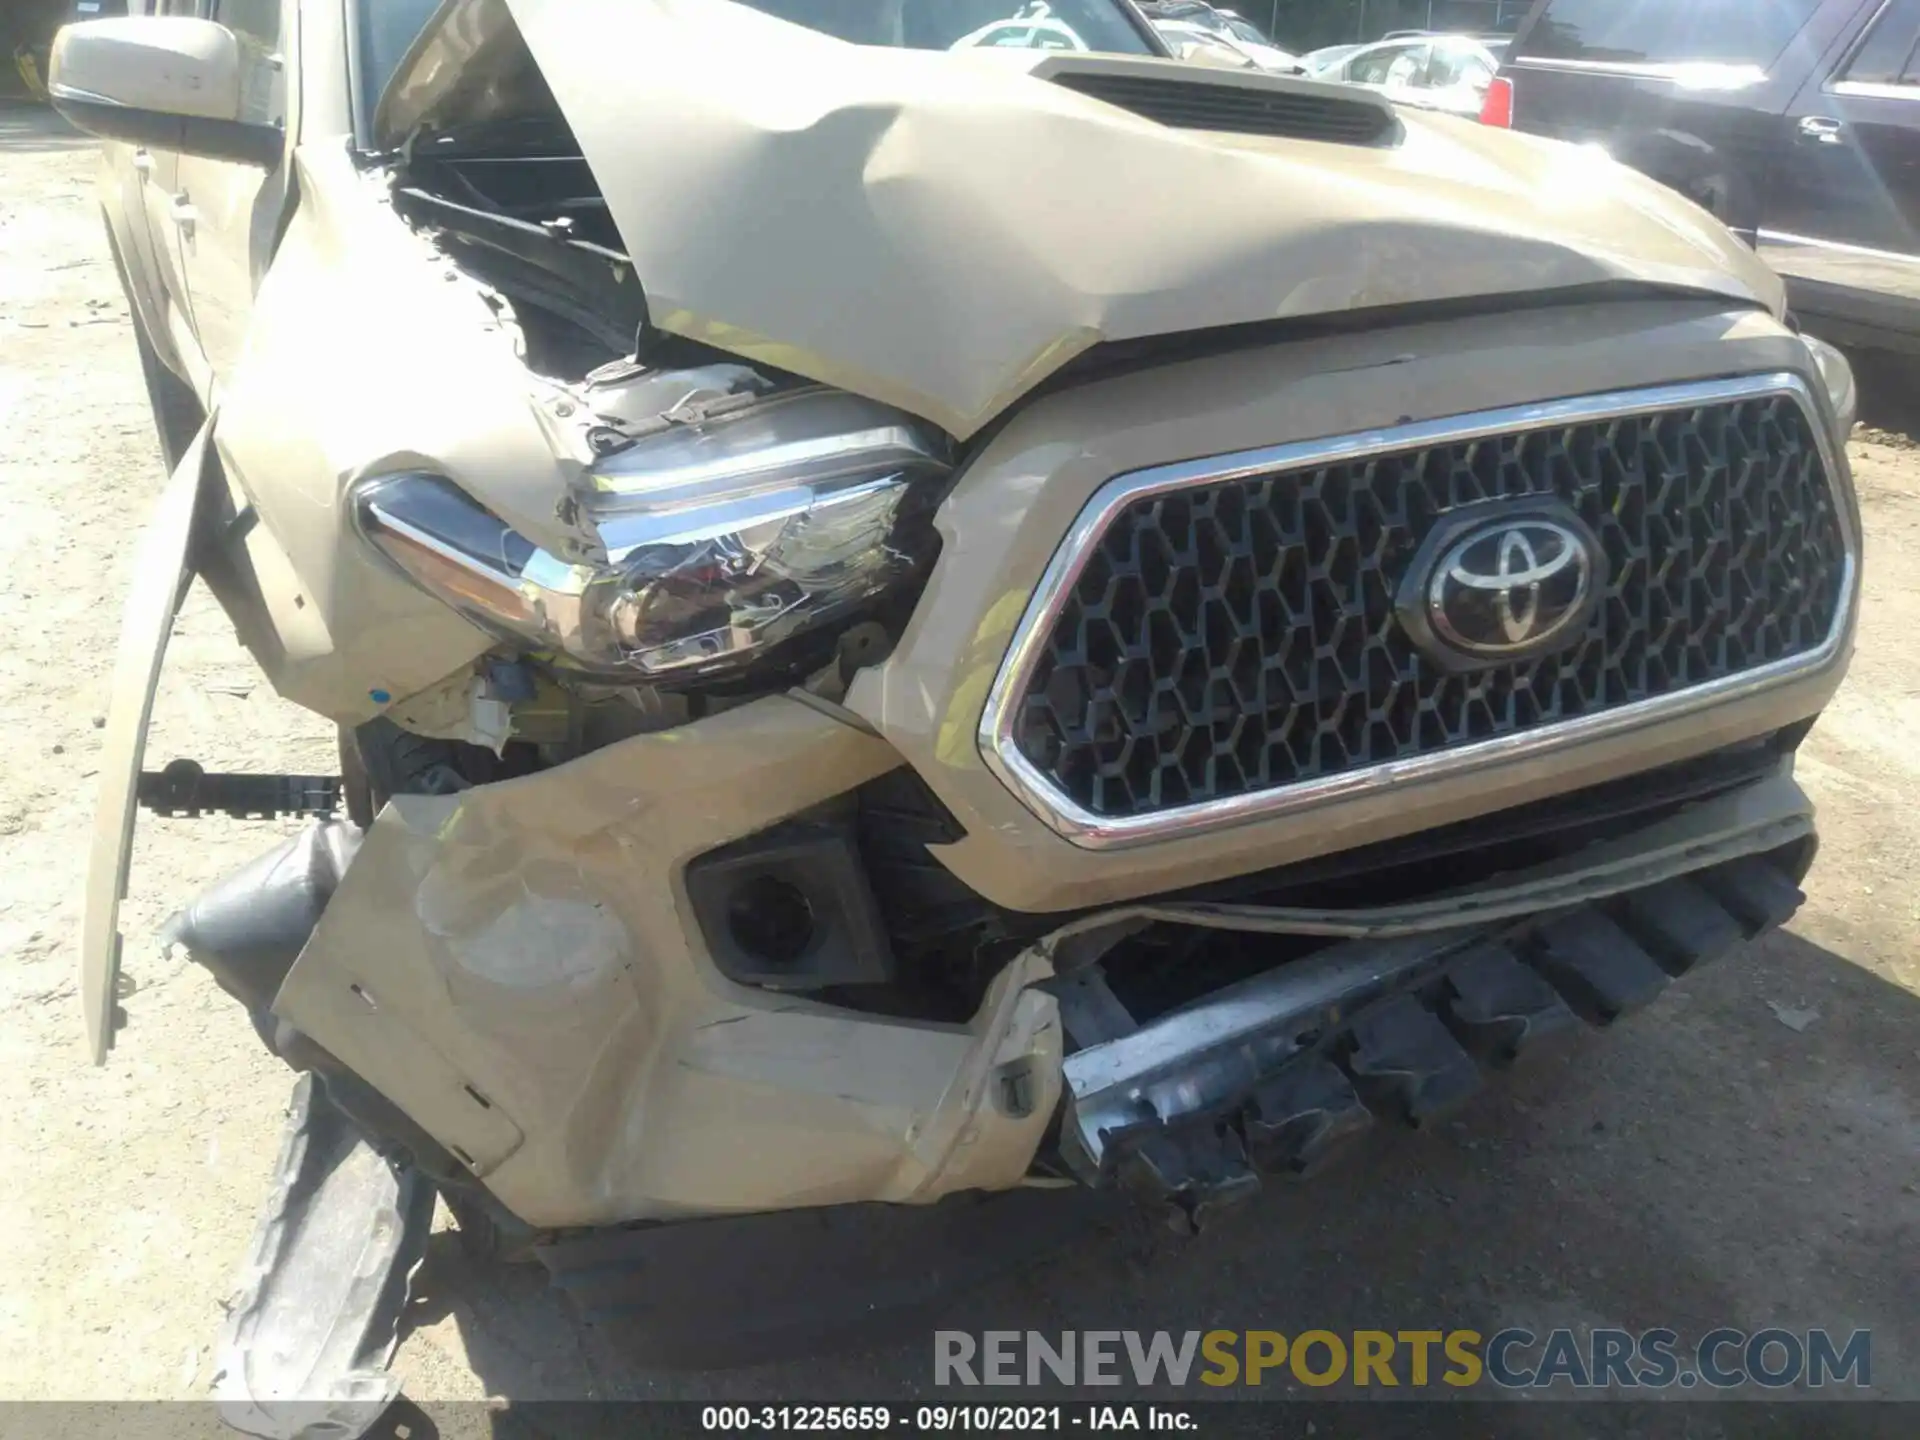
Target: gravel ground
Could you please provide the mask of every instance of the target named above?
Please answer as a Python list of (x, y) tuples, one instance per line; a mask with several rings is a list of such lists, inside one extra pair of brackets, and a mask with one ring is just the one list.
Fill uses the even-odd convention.
[[(1271, 1192), (1191, 1244), (1136, 1234), (1095, 1236), (1037, 1272), (964, 1301), (953, 1323), (980, 1328), (1367, 1328), (1622, 1325), (1873, 1328), (1875, 1390), (1920, 1400), (1920, 902), (1911, 881), (1920, 841), (1920, 677), (1920, 454), (1904, 430), (1861, 431), (1853, 448), (1871, 550), (1859, 654), (1846, 687), (1804, 750), (1801, 773), (1822, 807), (1824, 850), (1794, 930), (1675, 988), (1662, 1004), (1606, 1038), (1589, 1035), (1493, 1091), (1455, 1125), (1395, 1140), (1313, 1186)], [(0, 627), (0, 720), (11, 737), (0, 800), (0, 1398), (151, 1398), (205, 1395), (211, 1344), (268, 1175), (289, 1079), (206, 975), (152, 943), (164, 910), (275, 842), (269, 827), (214, 820), (142, 824), (125, 924), (132, 1024), (105, 1070), (87, 1065), (75, 989), (77, 925), (102, 717), (131, 545), (162, 478), (132, 342), (92, 194), (92, 150), (35, 110), (0, 108)], [(615, 1334), (578, 1325), (533, 1271), (469, 1266), (447, 1234), (436, 1234), (398, 1365), (416, 1399), (670, 1396), (849, 1399), (925, 1391), (932, 1377), (925, 1333), (864, 1353), (716, 1374), (660, 1374), (625, 1359)], [(176, 631), (149, 759), (191, 755), (219, 769), (330, 770), (328, 730), (261, 684), (211, 599), (196, 590)], [(1560, 1434), (1561, 1423), (1519, 1406), (1512, 1425)], [(1691, 1434), (1743, 1433), (1741, 1423), (1700, 1420)]]

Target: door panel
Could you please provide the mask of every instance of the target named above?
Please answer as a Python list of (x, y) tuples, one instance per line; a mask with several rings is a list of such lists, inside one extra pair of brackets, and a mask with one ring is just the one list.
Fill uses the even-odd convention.
[(137, 320), (169, 368), (182, 369), (184, 363), (177, 354), (176, 329), (170, 314), (176, 298), (184, 295), (177, 265), (163, 270), (149, 211), (154, 160), (149, 150), (119, 141), (101, 142), (103, 196), (108, 224), (124, 273), (124, 279)]
[[(270, 256), (287, 195), (287, 166), (281, 163), (270, 171), (254, 166), (182, 154), (179, 159), (167, 222), (178, 236), (195, 326), (215, 386), (229, 376), (244, 347), (257, 281)], [(241, 120), (258, 124), (286, 124), (287, 65), (281, 49), (281, 36), (291, 33), (280, 0), (213, 0), (211, 17), (232, 29), (240, 43), (243, 69)]]
[(179, 159), (177, 152), (150, 147), (134, 149), (131, 164), (135, 174), (156, 277), (161, 339), (180, 363), (184, 377), (204, 399), (207, 394), (208, 369), (194, 322), (175, 205)]
[[(145, 228), (145, 262), (152, 277), (150, 322), (152, 337), (162, 356), (176, 363), (180, 374), (205, 401), (207, 397), (209, 373), (194, 322), (179, 228), (174, 219), (180, 157), (177, 151), (154, 145), (136, 146), (108, 145), (106, 149), (123, 179), (122, 197), (129, 216)], [(158, 16), (204, 17), (209, 0), (153, 0), (147, 13)]]
[(1750, 240), (1763, 213), (1766, 171), (1779, 145), (1779, 114), (1861, 10), (1875, 0), (1548, 0), (1525, 22), (1502, 68), (1514, 85), (1514, 124), (1521, 129), (1570, 141), (1600, 143), (1618, 158), (1702, 205)]
[(1781, 152), (1774, 166), (1761, 242), (1763, 254), (1789, 279), (1920, 302), (1920, 0), (1887, 0), (1860, 38), (1828, 73), (1811, 81), (1789, 107)]
[(1772, 149), (1777, 121), (1751, 89), (1689, 91), (1664, 76), (1578, 70), (1522, 61), (1502, 68), (1515, 85), (1515, 128), (1575, 143), (1599, 144), (1617, 160), (1663, 183), (1708, 210), (1734, 230), (1750, 237), (1757, 222), (1757, 177)]

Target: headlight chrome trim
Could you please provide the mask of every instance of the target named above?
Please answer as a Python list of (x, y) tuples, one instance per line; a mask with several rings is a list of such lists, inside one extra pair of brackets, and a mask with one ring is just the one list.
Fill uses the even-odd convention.
[(361, 535), (414, 582), (494, 634), (564, 656), (568, 667), (608, 679), (676, 683), (743, 671), (788, 639), (851, 615), (928, 571), (937, 542), (931, 523), (933, 482), (949, 473), (944, 438), (897, 411), (843, 392), (807, 388), (713, 419), (653, 433), (596, 463), (573, 499), (599, 554), (580, 560), (559, 557), (527, 540), (447, 476), (418, 470), (369, 476), (350, 491), (350, 512)]

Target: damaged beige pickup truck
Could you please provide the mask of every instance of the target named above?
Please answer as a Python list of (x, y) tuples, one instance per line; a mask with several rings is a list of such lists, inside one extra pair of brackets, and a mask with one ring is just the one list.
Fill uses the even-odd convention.
[[(251, 1260), (226, 1383), (249, 1395), (370, 1396), (435, 1192), (476, 1242), (541, 1260), (582, 1300), (699, 1329), (703, 1306), (763, 1338), (871, 1279), (924, 1299), (927, 1245), (983, 1265), (1130, 1192), (1187, 1226), (1271, 1176), (1309, 1174), (1376, 1121), (1427, 1124), (1557, 1031), (1612, 1023), (1793, 913), (1816, 837), (1792, 758), (1845, 670), (1859, 589), (1860, 525), (1842, 444), (1855, 404), (1845, 360), (1793, 330), (1776, 277), (1708, 215), (1598, 152), (1483, 128), (1316, 81), (1181, 66), (1125, 0), (754, 0), (217, 0), (194, 14), (81, 23), (61, 32), (50, 79), (61, 112), (105, 141), (105, 209), (172, 474), (141, 557), (115, 693), (84, 939), (86, 1018), (102, 1060), (121, 1025), (117, 920), (135, 812), (312, 815), (312, 827), (183, 909), (166, 934), (212, 970), (303, 1080), (279, 1188)], [(341, 776), (210, 775), (186, 759), (143, 772), (143, 730), (173, 611), (190, 576), (209, 585), (279, 694), (340, 724)], [(773, 1234), (840, 1266), (829, 1285), (762, 1263), (756, 1304), (672, 1284)], [(293, 1314), (347, 1314), (290, 1380)], [(314, 1217), (352, 1202), (373, 1212), (347, 1258), (314, 1259), (350, 1227)]]

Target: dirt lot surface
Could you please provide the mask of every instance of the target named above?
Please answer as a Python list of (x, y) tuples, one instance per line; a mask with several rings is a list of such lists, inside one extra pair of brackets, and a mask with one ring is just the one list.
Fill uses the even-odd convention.
[[(1095, 1235), (1042, 1270), (964, 1301), (953, 1322), (973, 1329), (1410, 1328), (1582, 1325), (1872, 1328), (1874, 1389), (1920, 1399), (1920, 766), (1920, 453), (1902, 432), (1863, 432), (1853, 449), (1871, 549), (1859, 653), (1845, 689), (1804, 750), (1801, 773), (1822, 806), (1824, 849), (1794, 931), (1674, 988), (1662, 1004), (1607, 1037), (1589, 1035), (1487, 1094), (1459, 1123), (1393, 1141), (1312, 1187), (1274, 1190), (1192, 1244), (1135, 1233)], [(275, 842), (273, 827), (212, 820), (143, 824), (126, 909), (131, 1023), (107, 1069), (88, 1066), (75, 987), (77, 923), (102, 717), (132, 545), (162, 477), (135, 353), (92, 193), (92, 150), (35, 111), (0, 108), (0, 635), (0, 716), (8, 739), (0, 822), (0, 1397), (184, 1397), (206, 1394), (214, 1335), (269, 1172), (290, 1079), (204, 972), (160, 954), (152, 938), (167, 909)], [(398, 1365), (414, 1398), (648, 1396), (856, 1399), (927, 1391), (932, 1344), (923, 1330), (875, 1351), (719, 1374), (657, 1373), (632, 1364), (612, 1333), (578, 1325), (535, 1270), (471, 1267), (446, 1233), (435, 1235)], [(149, 762), (186, 754), (218, 769), (331, 770), (328, 730), (261, 684), (210, 598), (196, 591), (176, 632)], [(1512, 1406), (1514, 1427), (1566, 1434), (1536, 1406)], [(1743, 1433), (1744, 1422), (1699, 1413), (1691, 1434)]]

